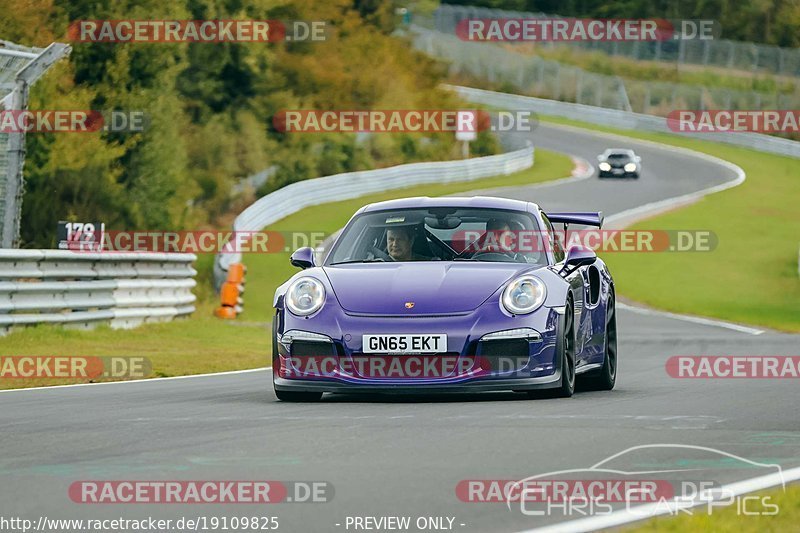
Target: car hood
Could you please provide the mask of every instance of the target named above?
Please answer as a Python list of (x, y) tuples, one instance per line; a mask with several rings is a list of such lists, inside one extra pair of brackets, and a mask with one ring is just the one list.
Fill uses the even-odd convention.
[[(466, 312), (476, 309), (509, 280), (524, 271), (531, 270), (532, 265), (516, 263), (460, 262), (430, 262), (381, 263), (357, 264), (323, 267), (341, 307), (348, 312), (385, 315), (418, 315)], [(407, 302), (413, 302), (413, 307), (406, 307)]]

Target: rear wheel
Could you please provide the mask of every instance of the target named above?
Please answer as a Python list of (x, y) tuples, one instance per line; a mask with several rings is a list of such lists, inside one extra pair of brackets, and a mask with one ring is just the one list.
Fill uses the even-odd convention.
[(574, 394), (576, 378), (575, 369), (575, 344), (574, 317), (572, 303), (568, 302), (565, 310), (563, 336), (559, 339), (560, 343), (558, 351), (561, 358), (561, 378), (559, 388), (528, 391), (528, 395), (533, 398), (563, 398), (570, 397)]
[(595, 374), (587, 376), (586, 386), (593, 390), (612, 390), (615, 384), (617, 369), (617, 333), (614, 292), (610, 291), (607, 305), (605, 339), (605, 355), (602, 368)]

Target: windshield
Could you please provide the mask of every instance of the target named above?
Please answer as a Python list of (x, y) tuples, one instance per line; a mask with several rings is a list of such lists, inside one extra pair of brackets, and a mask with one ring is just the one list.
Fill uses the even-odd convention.
[(526, 212), (479, 208), (448, 208), (390, 210), (363, 214), (356, 218), (343, 232), (326, 261), (326, 265), (371, 262), (435, 261), (468, 261), (511, 262), (546, 265), (547, 259), (535, 219)]
[(607, 159), (624, 160), (630, 159), (630, 155), (625, 153), (612, 153), (607, 156)]

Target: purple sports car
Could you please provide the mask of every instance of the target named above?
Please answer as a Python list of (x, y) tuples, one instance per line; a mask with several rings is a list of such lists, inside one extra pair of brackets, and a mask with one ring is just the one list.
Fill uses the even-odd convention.
[(301, 248), (291, 255), (291, 263), (303, 269), (276, 290), (274, 301), (276, 313), (273, 325), (273, 379), (276, 396), (283, 401), (318, 401), (324, 393), (386, 392), (415, 393), (482, 391), (517, 391), (533, 397), (569, 397), (575, 392), (576, 376), (590, 388), (610, 391), (615, 385), (617, 356), (614, 283), (606, 265), (589, 249), (574, 246), (565, 253), (556, 224), (601, 227), (602, 213), (544, 213), (535, 203), (490, 197), (402, 199), (367, 205), (355, 214), (332, 245), (322, 265), (317, 266), (312, 248)]

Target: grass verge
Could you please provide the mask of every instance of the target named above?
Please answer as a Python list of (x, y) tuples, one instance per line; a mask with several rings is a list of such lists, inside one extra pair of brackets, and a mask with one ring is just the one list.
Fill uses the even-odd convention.
[[(147, 358), (152, 368), (152, 377), (178, 376), (269, 366), (270, 332), (264, 325), (235, 321), (222, 321), (212, 316), (214, 305), (208, 301), (199, 304), (197, 310), (191, 318), (165, 323), (148, 324), (131, 330), (116, 330), (104, 325), (90, 331), (63, 328), (56, 326), (37, 326), (18, 331), (0, 339), (0, 353), (6, 356), (28, 355), (48, 356), (134, 356)], [(3, 377), (0, 381), (0, 389), (7, 389), (80, 383), (88, 380), (47, 378), (29, 379)], [(95, 381), (113, 381), (110, 379), (98, 379)]]
[[(245, 313), (235, 321), (224, 321), (211, 316), (217, 300), (211, 288), (211, 267), (213, 255), (200, 256), (196, 265), (198, 272), (198, 309), (191, 318), (162, 324), (150, 324), (131, 330), (113, 330), (106, 326), (90, 331), (67, 329), (56, 326), (38, 326), (21, 330), (0, 339), (0, 355), (82, 356), (144, 356), (150, 360), (154, 378), (255, 368), (269, 365), (272, 301), (274, 290), (297, 270), (288, 263), (289, 253), (245, 255), (244, 261), (248, 268), (245, 298)], [(342, 227), (356, 210), (366, 203), (409, 196), (437, 196), (482, 188), (519, 185), (545, 181), (569, 175), (573, 165), (567, 156), (537, 149), (535, 167), (507, 176), (499, 176), (466, 182), (409, 187), (304, 209), (270, 226), (266, 230), (318, 231), (328, 234)], [(78, 383), (80, 380), (36, 379), (0, 379), (0, 389)]]
[(800, 194), (800, 160), (717, 143), (679, 137), (675, 135), (616, 129), (552, 117), (540, 117), (543, 121), (570, 125), (688, 148), (727, 160), (741, 167), (748, 177), (741, 186), (705, 197), (695, 204), (637, 223), (632, 229), (710, 230), (716, 233), (719, 245), (711, 252), (677, 253), (624, 253), (603, 255), (614, 276), (618, 291), (626, 297), (648, 305), (673, 312), (686, 313), (763, 326), (785, 331), (800, 332), (800, 277), (798, 273), (798, 248), (800, 244), (800, 214), (797, 204)]

